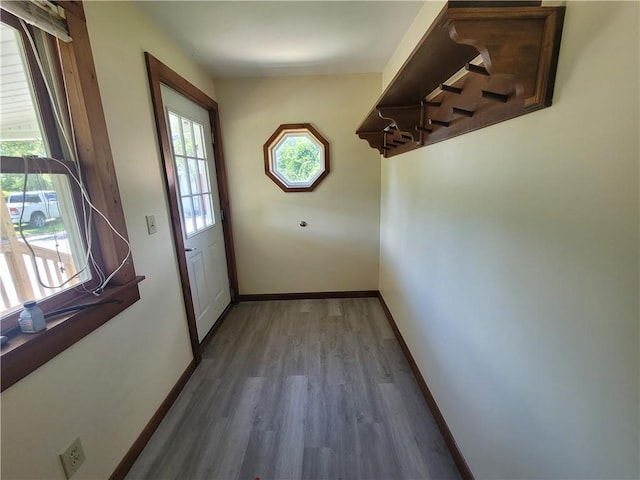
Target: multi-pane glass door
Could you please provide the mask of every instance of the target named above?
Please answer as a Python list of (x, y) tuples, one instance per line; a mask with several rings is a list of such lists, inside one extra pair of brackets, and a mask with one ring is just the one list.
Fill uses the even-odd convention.
[(175, 166), (178, 182), (178, 192), (180, 196), (182, 220), (186, 236), (189, 237), (215, 224), (215, 217), (213, 207), (206, 150), (204, 143), (204, 136), (203, 125), (172, 111), (168, 110), (169, 124), (174, 152)]

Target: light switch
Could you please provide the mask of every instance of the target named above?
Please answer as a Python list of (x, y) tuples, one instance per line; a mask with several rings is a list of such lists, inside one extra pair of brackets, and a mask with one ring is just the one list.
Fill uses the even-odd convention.
[(148, 215), (144, 218), (146, 218), (148, 233), (150, 235), (157, 233), (157, 228), (156, 224), (155, 217), (154, 215)]

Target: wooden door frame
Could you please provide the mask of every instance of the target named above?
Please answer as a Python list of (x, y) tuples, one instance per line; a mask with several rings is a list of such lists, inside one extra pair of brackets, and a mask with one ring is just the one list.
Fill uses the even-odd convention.
[(175, 90), (208, 111), (212, 130), (214, 157), (220, 205), (224, 213), (222, 223), (231, 296), (231, 303), (236, 303), (238, 298), (238, 287), (229, 198), (225, 161), (224, 159), (217, 102), (146, 51), (145, 56), (153, 106), (161, 158), (163, 166), (174, 240), (190, 337), (194, 358), (197, 364), (201, 359), (201, 350), (197, 331), (195, 313), (188, 273), (176, 182), (177, 176), (173, 166), (171, 144), (169, 139), (161, 92), (161, 83)]

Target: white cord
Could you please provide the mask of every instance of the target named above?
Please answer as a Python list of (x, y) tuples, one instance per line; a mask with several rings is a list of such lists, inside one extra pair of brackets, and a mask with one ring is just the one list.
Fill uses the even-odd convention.
[[(85, 262), (81, 269), (78, 270), (75, 274), (59, 285), (52, 286), (45, 284), (40, 275), (40, 270), (36, 261), (36, 255), (31, 245), (24, 234), (22, 226), (26, 202), (27, 183), (28, 175), (28, 167), (27, 156), (23, 157), (25, 165), (25, 170), (23, 182), (22, 201), (22, 208), (19, 221), (19, 230), (21, 238), (31, 253), (31, 257), (32, 263), (38, 282), (43, 288), (52, 289), (60, 288), (70, 282), (75, 278), (79, 276), (86, 270), (88, 263), (88, 255), (85, 259)], [(46, 203), (49, 200), (45, 197)]]
[[(65, 282), (61, 286), (65, 284), (85, 270), (90, 259), (98, 276), (99, 286), (91, 291), (95, 295), (100, 295), (111, 279), (123, 268), (131, 256), (131, 246), (129, 242), (112, 224), (109, 220), (91, 201), (82, 180), (81, 165), (79, 161), (75, 142), (71, 142), (68, 136), (64, 125), (60, 117), (59, 108), (51, 88), (32, 36), (24, 21), (20, 19), (21, 25), (26, 34), (42, 77), (51, 103), (55, 118), (67, 146), (68, 151), (73, 157), (74, 162), (78, 170), (78, 178), (62, 160), (49, 157), (38, 157), (57, 162), (63, 166), (79, 187), (83, 198), (82, 206), (87, 248), (87, 255), (82, 269), (73, 277)], [(103, 219), (109, 227), (127, 246), (127, 253), (121, 263), (110, 275), (106, 276), (93, 255), (92, 248), (92, 231), (91, 227), (93, 210)], [(39, 281), (42, 286), (47, 288), (40, 279), (40, 274), (36, 264), (33, 251), (22, 234), (22, 229), (20, 229), (23, 239), (31, 251), (35, 270)], [(26, 193), (27, 178), (26, 157), (25, 158), (25, 175), (24, 188)], [(72, 135), (75, 139), (75, 133), (71, 122)], [(87, 212), (85, 202), (90, 207)], [(21, 214), (21, 222), (24, 210)]]
[(24, 20), (19, 19), (22, 27), (29, 41), (29, 43), (44, 82), (51, 103), (55, 118), (66, 144), (70, 154), (75, 157), (73, 159), (77, 164), (77, 151), (75, 147), (75, 142), (71, 142), (68, 136), (64, 125), (60, 117), (58, 109), (58, 105), (48, 81), (48, 79), (33, 38)]
[(78, 185), (79, 186), (84, 200), (91, 208), (91, 210), (96, 212), (107, 224), (114, 234), (115, 233), (126, 245), (128, 250), (126, 256), (120, 264), (103, 282), (98, 288), (93, 291), (94, 295), (98, 291), (98, 295), (104, 289), (113, 276), (117, 274), (118, 271), (122, 269), (130, 257), (131, 255), (131, 247), (129, 241), (116, 229), (105, 215), (91, 202), (87, 192), (80, 180), (76, 177), (69, 167), (63, 161), (53, 158), (45, 157), (45, 159), (54, 161), (60, 164), (67, 170), (69, 174)]

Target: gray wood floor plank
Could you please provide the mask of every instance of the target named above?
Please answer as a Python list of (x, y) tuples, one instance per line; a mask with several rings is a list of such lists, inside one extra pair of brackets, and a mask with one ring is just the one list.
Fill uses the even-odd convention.
[(282, 402), (284, 401), (284, 388), (285, 384), (284, 379), (267, 378), (267, 383), (263, 390), (263, 395), (260, 402), (256, 408), (255, 415), (253, 421), (253, 428), (262, 431), (277, 431), (280, 427)]
[(379, 423), (360, 423), (358, 426), (358, 433), (361, 440), (361, 455), (359, 461), (362, 474), (362, 478), (369, 479), (393, 480), (401, 478), (404, 478), (393, 444), (384, 426)]
[(376, 330), (377, 335), (383, 340), (391, 339), (395, 340), (395, 335), (385, 316), (378, 299), (369, 298), (371, 299), (367, 299), (367, 314), (370, 321)]
[(284, 391), (283, 410), (283, 415), (277, 439), (277, 447), (275, 459), (275, 479), (290, 480), (301, 479), (302, 471), (304, 447), (304, 435), (305, 417), (307, 406), (307, 397), (308, 389), (306, 376), (291, 376), (286, 379)]
[(327, 387), (326, 394), (326, 400), (328, 404), (328, 416), (326, 420), (328, 424), (327, 446), (331, 447), (334, 454), (331, 458), (329, 474), (331, 478), (340, 478), (344, 480), (360, 479), (360, 466), (358, 460), (360, 452), (360, 448), (353, 397), (353, 391), (350, 384), (340, 384)]
[(327, 438), (327, 431), (330, 425), (328, 409), (328, 405), (325, 399), (325, 392), (323, 384), (320, 377), (310, 377), (308, 385), (308, 403), (306, 415), (306, 420), (304, 444), (307, 447), (316, 448), (320, 448), (324, 447), (329, 443), (324, 440)]
[(330, 448), (304, 447), (302, 480), (330, 480), (330, 466), (333, 453)]
[(327, 310), (328, 316), (342, 316), (342, 304), (341, 299), (328, 299), (327, 302)]
[(199, 455), (197, 459), (193, 461), (183, 462), (180, 474), (180, 478), (188, 479), (201, 478), (213, 478), (212, 470), (219, 460), (219, 453), (222, 449), (226, 441), (225, 433), (228, 429), (230, 419), (225, 417), (220, 417), (212, 420), (210, 424), (205, 427), (201, 427), (207, 434), (200, 439), (199, 448)]
[(265, 382), (265, 377), (250, 377), (245, 380), (239, 403), (223, 434), (225, 440), (217, 458), (217, 463), (213, 465), (211, 478), (229, 480), (234, 480), (238, 478), (252, 429), (252, 421), (255, 409), (260, 400), (260, 395)]
[(359, 375), (355, 376), (352, 386), (354, 394), (353, 400), (356, 413), (356, 418), (359, 423), (371, 423), (383, 421), (384, 417), (384, 412), (377, 388), (378, 382), (373, 378), (367, 375), (367, 371), (363, 363), (363, 357), (359, 352), (357, 365), (355, 367), (358, 371)]
[(385, 407), (387, 419), (387, 426), (393, 439), (394, 449), (399, 460), (404, 479), (405, 478), (434, 478), (429, 474), (429, 470), (424, 460), (424, 456), (420, 449), (416, 440), (412, 419), (406, 410), (406, 405), (400, 392), (395, 384), (389, 383), (385, 383), (378, 386)]
[(243, 461), (240, 476), (241, 479), (248, 479), (252, 480), (259, 477), (262, 480), (267, 480), (270, 467), (275, 454), (275, 431), (266, 431), (254, 429), (251, 436)]
[(251, 302), (235, 306), (204, 352), (202, 361), (129, 473), (127, 479), (278, 480), (294, 479), (395, 480), (459, 479), (459, 475), (377, 299), (376, 298)]

